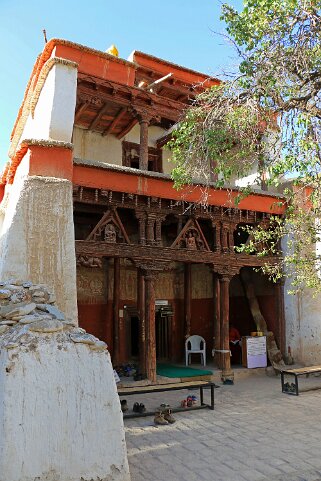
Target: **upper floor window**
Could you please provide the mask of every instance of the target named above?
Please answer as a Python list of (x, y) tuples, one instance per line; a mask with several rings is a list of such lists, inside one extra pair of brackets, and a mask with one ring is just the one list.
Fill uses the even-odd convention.
[[(139, 161), (140, 145), (136, 143), (132, 142), (122, 141), (122, 162), (123, 166), (135, 168), (139, 169)], [(162, 151), (160, 148), (148, 147), (148, 171), (162, 172)]]

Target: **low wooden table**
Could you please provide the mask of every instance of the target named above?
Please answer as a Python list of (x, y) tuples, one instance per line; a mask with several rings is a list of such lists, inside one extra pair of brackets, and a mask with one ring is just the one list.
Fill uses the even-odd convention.
[[(281, 384), (282, 392), (288, 394), (296, 395), (297, 396), (299, 395), (298, 378), (299, 376), (312, 374), (317, 373), (321, 373), (321, 365), (317, 365), (319, 366), (310, 366), (301, 368), (293, 369), (281, 370)], [(294, 376), (295, 380), (295, 391), (293, 392), (289, 392), (289, 391), (285, 389), (284, 376), (285, 375), (290, 375)]]
[[(152, 385), (137, 387), (123, 387), (118, 389), (118, 394), (120, 397), (133, 395), (137, 394), (141, 395), (146, 393), (163, 392), (169, 391), (200, 388), (200, 404), (185, 408), (179, 407), (171, 408), (172, 412), (178, 412), (208, 408), (214, 411), (214, 393), (215, 383), (206, 381), (195, 381), (193, 382), (187, 382), (163, 384)], [(130, 418), (147, 416), (154, 415), (156, 411), (147, 411), (143, 413), (138, 413), (134, 412), (130, 413), (124, 413), (124, 418)], [(211, 396), (211, 403), (209, 404), (204, 403), (204, 396), (203, 389), (209, 387)]]

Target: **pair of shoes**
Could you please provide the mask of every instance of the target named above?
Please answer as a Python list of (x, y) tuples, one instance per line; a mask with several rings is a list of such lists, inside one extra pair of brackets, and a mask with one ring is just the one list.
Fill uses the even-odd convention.
[(174, 417), (172, 416), (172, 412), (170, 408), (166, 408), (164, 411), (160, 410), (155, 413), (154, 422), (157, 425), (161, 425), (174, 424), (176, 421)]
[(296, 385), (293, 383), (291, 383), (289, 388), (288, 391), (288, 392), (295, 393), (296, 393)]
[(231, 379), (225, 379), (224, 381), (223, 379), (223, 384), (226, 385), (234, 385), (234, 381)]
[(124, 412), (128, 411), (128, 407), (127, 400), (123, 400), (119, 401), (121, 402), (121, 410), (124, 414)]
[(296, 393), (296, 385), (293, 383), (286, 382), (284, 385), (283, 392), (292, 393)]
[(283, 391), (284, 392), (290, 392), (290, 384), (291, 383), (287, 382), (284, 384)]
[(186, 399), (182, 400), (180, 404), (183, 408), (191, 407), (197, 403), (197, 397), (194, 395), (188, 395)]
[(133, 412), (136, 412), (141, 414), (145, 412), (146, 412), (146, 407), (141, 403), (135, 402), (133, 406)]
[(188, 395), (187, 398), (187, 406), (190, 407), (196, 404), (197, 404), (197, 397), (194, 395)]

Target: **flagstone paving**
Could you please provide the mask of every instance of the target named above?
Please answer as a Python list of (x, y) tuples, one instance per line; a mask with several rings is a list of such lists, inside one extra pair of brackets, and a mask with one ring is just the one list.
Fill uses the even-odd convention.
[[(268, 377), (264, 375), (256, 375), (237, 381), (234, 386), (222, 386), (215, 390), (215, 411), (204, 410), (174, 414), (177, 422), (173, 425), (155, 427), (151, 417), (125, 420), (127, 448), (132, 481), (303, 481), (321, 481), (321, 389), (304, 392), (297, 397), (281, 393), (280, 381), (279, 377)], [(186, 395), (187, 391), (171, 392), (127, 397), (130, 408), (135, 401), (142, 402), (150, 409), (155, 408), (162, 402), (168, 402), (175, 406)], [(303, 387), (312, 384), (321, 388), (321, 378), (299, 379)]]

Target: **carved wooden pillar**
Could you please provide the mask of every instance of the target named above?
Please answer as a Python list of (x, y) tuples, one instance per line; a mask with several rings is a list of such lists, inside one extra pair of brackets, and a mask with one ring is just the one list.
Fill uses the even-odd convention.
[(136, 212), (136, 218), (138, 219), (139, 225), (139, 242), (141, 245), (145, 245), (146, 243), (146, 216), (144, 212)]
[(156, 275), (156, 273), (152, 271), (145, 271), (144, 275), (145, 283), (145, 306), (146, 328), (146, 357), (145, 355), (146, 363), (146, 374), (148, 379), (152, 382), (156, 382), (156, 340), (155, 317), (155, 288), (154, 284)]
[(230, 350), (229, 341), (229, 291), (230, 281), (232, 277), (230, 274), (223, 274), (220, 280), (220, 315), (221, 343), (220, 350), (224, 352), (221, 353), (222, 367), (222, 380), (234, 380), (234, 374), (231, 368)]
[(138, 311), (140, 324), (139, 325), (139, 348), (140, 368), (141, 372), (144, 377), (146, 376), (146, 333), (145, 310), (145, 282), (143, 272), (140, 268), (137, 271), (137, 309)]
[(229, 248), (228, 243), (228, 241), (229, 225), (226, 223), (222, 223), (221, 226), (221, 247), (223, 251), (224, 252), (228, 252)]
[(221, 251), (221, 223), (216, 221), (212, 221), (213, 234), (214, 240), (215, 238), (214, 247), (214, 251)]
[(119, 311), (120, 289), (120, 258), (114, 257), (114, 272), (113, 295), (113, 360), (114, 364), (118, 364), (120, 357), (120, 334)]
[(279, 348), (284, 359), (287, 355), (286, 341), (285, 322), (284, 296), (284, 279), (280, 279), (275, 285), (276, 296), (276, 307), (277, 319)]
[(143, 116), (139, 116), (140, 132), (140, 147), (139, 168), (141, 170), (148, 170), (148, 128), (150, 120), (148, 117)]
[(184, 318), (185, 322), (184, 325), (185, 339), (190, 336), (191, 330), (191, 306), (192, 290), (191, 267), (191, 263), (185, 263), (184, 266)]
[[(214, 330), (213, 328), (214, 336), (214, 349), (219, 351), (221, 348), (221, 339), (220, 310), (220, 282), (219, 275), (213, 272), (213, 283), (214, 305)], [(220, 352), (215, 352), (214, 360), (216, 361), (219, 368), (222, 369), (221, 354)]]
[(236, 227), (236, 225), (235, 223), (231, 223), (229, 227), (228, 238), (228, 246), (229, 250), (233, 252), (234, 250), (234, 231)]
[(162, 221), (167, 217), (162, 216), (158, 216), (156, 219), (155, 235), (156, 239), (155, 238), (156, 245), (161, 246), (162, 246), (162, 234), (161, 230), (162, 226)]
[(154, 214), (148, 214), (147, 219), (147, 244), (152, 245), (155, 243), (155, 227), (156, 215)]

